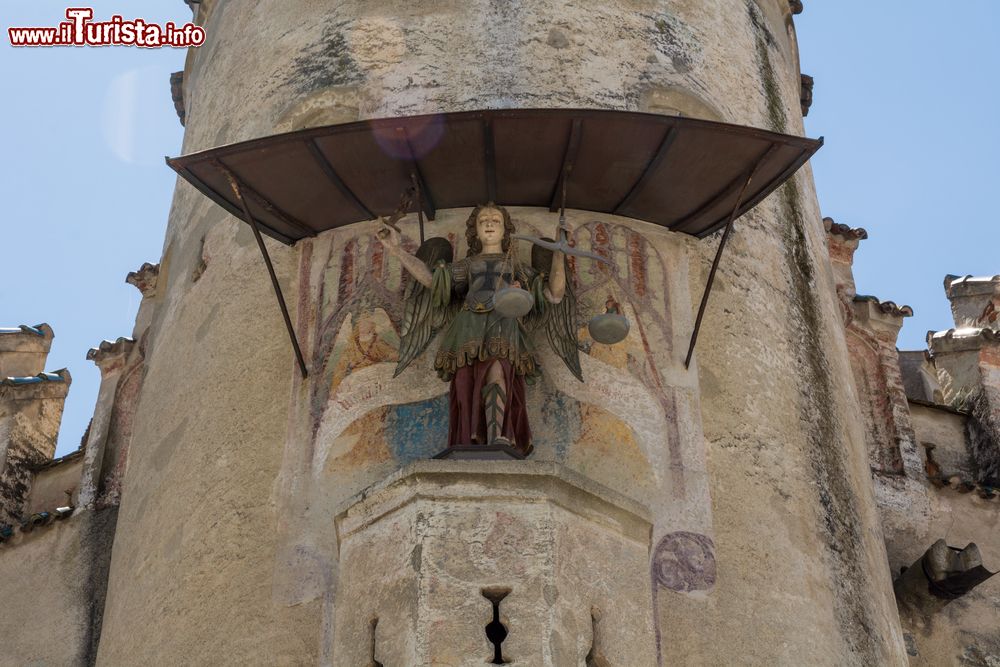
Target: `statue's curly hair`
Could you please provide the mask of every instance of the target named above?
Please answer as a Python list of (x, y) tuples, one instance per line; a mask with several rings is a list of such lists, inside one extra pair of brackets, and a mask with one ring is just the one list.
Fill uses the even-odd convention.
[(515, 228), (508, 211), (502, 206), (498, 205), (493, 202), (488, 203), (477, 206), (470, 214), (466, 222), (466, 237), (468, 248), (468, 256), (472, 256), (480, 254), (483, 251), (482, 244), (477, 235), (477, 223), (478, 217), (484, 209), (494, 209), (500, 212), (502, 216), (504, 225), (504, 235), (502, 241), (502, 250), (505, 254), (510, 247), (511, 239), (511, 235), (515, 232)]

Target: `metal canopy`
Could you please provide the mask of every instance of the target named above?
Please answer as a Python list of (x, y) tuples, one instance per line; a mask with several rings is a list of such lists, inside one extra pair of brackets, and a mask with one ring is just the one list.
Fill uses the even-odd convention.
[[(566, 200), (568, 208), (620, 215), (657, 224), (676, 231), (703, 238), (752, 208), (785, 181), (817, 151), (823, 141), (772, 133), (759, 129), (687, 118), (618, 111), (557, 109), (518, 109), (462, 112), (361, 121), (271, 136), (168, 159), (168, 164), (194, 186), (238, 218), (250, 223), (254, 218), (262, 233), (287, 244), (338, 227), (392, 213), (403, 191), (417, 182), (425, 215), (433, 220), (436, 209), (471, 207), (491, 200), (507, 206), (545, 206), (555, 211), (561, 192), (560, 175), (567, 173)], [(234, 177), (245, 201), (236, 198), (229, 176)], [(752, 183), (742, 191), (751, 173)]]
[(687, 118), (618, 111), (551, 109), (519, 109), (464, 112), (363, 121), (311, 129), (257, 139), (167, 160), (168, 164), (195, 187), (252, 228), (275, 292), (302, 377), (309, 375), (262, 233), (288, 244), (334, 228), (395, 213), (401, 193), (412, 187), (417, 192), (412, 205), (433, 220), (437, 209), (473, 207), (490, 201), (507, 206), (564, 207), (619, 215), (658, 224), (678, 232), (703, 237), (725, 226), (701, 301), (684, 365), (690, 365), (714, 279), (734, 221), (787, 180), (821, 147), (823, 142), (752, 128)]

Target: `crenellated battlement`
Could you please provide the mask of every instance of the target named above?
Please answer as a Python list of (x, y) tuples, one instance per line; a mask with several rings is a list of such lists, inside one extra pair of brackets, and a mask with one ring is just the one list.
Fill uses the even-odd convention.
[[(874, 297), (854, 294), (846, 319), (848, 345), (860, 406), (864, 416), (874, 484), (891, 568), (900, 574), (895, 585), (903, 625), (912, 655), (936, 651), (950, 640), (925, 628), (928, 616), (942, 613), (947, 600), (926, 592), (930, 584), (919, 566), (934, 549), (949, 551), (941, 535), (948, 534), (950, 543), (978, 542), (987, 560), (1000, 556), (1000, 540), (995, 540), (992, 528), (1000, 482), (1000, 332), (990, 327), (1000, 291), (1000, 276), (982, 278), (947, 276), (944, 282), (957, 327), (928, 333), (926, 350), (900, 352), (895, 348), (899, 330), (913, 309)], [(859, 241), (867, 237), (867, 231), (839, 225), (827, 218), (828, 247), (837, 282), (837, 293), (843, 301), (855, 291), (851, 266)], [(971, 589), (990, 575), (980, 567), (977, 578), (959, 593), (967, 596), (961, 621), (952, 616), (950, 622), (962, 627), (973, 626), (997, 613), (996, 607)], [(962, 517), (956, 530), (954, 516)], [(933, 581), (946, 579), (939, 573)]]
[(949, 300), (956, 327), (987, 327), (1000, 331), (1000, 275), (981, 277), (947, 275), (944, 281), (945, 291)]
[(43, 323), (33, 326), (22, 325), (12, 328), (0, 328), (0, 378), (35, 376), (43, 372), (54, 335), (52, 328), (47, 324)]
[(64, 404), (72, 379), (67, 369), (50, 372), (43, 371), (54, 333), (48, 324), (0, 329), (0, 527), (7, 531), (23, 522), (34, 475), (33, 469), (53, 458)]
[[(118, 506), (131, 436), (132, 418), (141, 385), (144, 356), (143, 347), (132, 338), (120, 337), (113, 341), (105, 340), (85, 354), (100, 370), (102, 379), (93, 418), (76, 451), (53, 460), (64, 405), (72, 380), (68, 370), (42, 371), (55, 334), (48, 324), (0, 329), (0, 529), (0, 543), (15, 544), (13, 537), (67, 516), (77, 507), (93, 510)], [(143, 336), (148, 328), (157, 291), (158, 264), (144, 263), (137, 271), (130, 272), (125, 279), (144, 294), (136, 322), (135, 334)]]

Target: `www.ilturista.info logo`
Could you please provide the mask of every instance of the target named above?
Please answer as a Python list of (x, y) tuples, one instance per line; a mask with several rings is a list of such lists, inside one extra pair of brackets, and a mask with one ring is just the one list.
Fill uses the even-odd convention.
[(184, 48), (201, 46), (205, 40), (205, 32), (202, 27), (189, 23), (179, 26), (172, 22), (161, 25), (147, 22), (142, 19), (125, 20), (121, 15), (113, 15), (109, 21), (93, 22), (93, 8), (68, 8), (65, 13), (67, 20), (54, 27), (9, 27), (8, 32), (11, 45), (16, 47), (41, 46), (106, 46), (119, 45), (149, 48), (168, 47)]

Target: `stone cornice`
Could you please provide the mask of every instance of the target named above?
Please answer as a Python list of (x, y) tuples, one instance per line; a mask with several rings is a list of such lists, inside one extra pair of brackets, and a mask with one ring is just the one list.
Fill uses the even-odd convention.
[(11, 328), (0, 328), (0, 352), (13, 351), (32, 351), (47, 352), (54, 337), (54, 333), (51, 327), (45, 322), (34, 326), (22, 325)]
[(110, 370), (111, 368), (116, 366), (116, 362), (123, 362), (133, 348), (135, 342), (132, 338), (120, 337), (114, 341), (103, 340), (97, 348), (92, 348), (88, 351), (86, 356), (87, 360), (94, 361), (102, 371)]
[[(615, 519), (614, 524), (625, 533), (638, 535), (648, 530), (651, 515), (647, 507), (635, 500), (602, 485), (560, 464), (552, 462), (528, 461), (457, 461), (425, 460), (413, 462), (360, 492), (340, 506), (336, 511), (338, 534), (347, 534), (408, 502), (416, 486), (423, 486), (423, 497), (436, 488), (451, 500), (471, 495), (482, 495), (482, 488), (492, 488), (491, 494), (504, 494), (513, 489), (533, 488), (527, 495), (545, 498), (571, 511), (588, 514), (584, 507), (576, 507), (573, 498), (579, 495), (591, 498), (586, 504), (601, 508), (602, 517)], [(514, 493), (527, 493), (522, 490)]]
[(868, 232), (863, 228), (853, 228), (847, 225), (836, 223), (832, 218), (826, 217), (823, 220), (826, 231), (829, 235), (838, 237), (844, 241), (860, 241), (868, 238)]
[(1000, 275), (980, 277), (968, 275), (964, 277), (949, 275), (944, 278), (944, 286), (948, 297), (982, 295), (1000, 294)]
[(913, 316), (913, 310), (908, 306), (900, 306), (890, 301), (883, 302), (874, 296), (856, 295), (853, 299), (852, 323), (857, 326), (890, 335), (894, 341), (903, 323), (903, 318)]
[(925, 408), (947, 412), (959, 416), (966, 417), (970, 416), (968, 412), (949, 405), (916, 399), (911, 397), (907, 397), (908, 403)]
[(75, 508), (71, 506), (63, 506), (47, 511), (42, 511), (23, 518), (19, 526), (5, 525), (0, 525), (0, 544), (4, 545), (0, 553), (11, 549), (22, 543), (27, 539), (31, 539), (29, 535), (38, 528), (49, 526), (56, 522), (62, 521), (71, 517), (75, 513)]
[(179, 71), (170, 74), (170, 88), (172, 101), (181, 125), (184, 126), (186, 121), (186, 115), (184, 103), (184, 90), (183, 86), (184, 76), (184, 71)]
[(803, 117), (808, 116), (809, 111), (813, 103), (813, 94), (815, 83), (814, 77), (806, 74), (800, 74), (801, 81), (800, 94), (800, 98), (801, 110)]
[(890, 316), (901, 318), (913, 316), (914, 312), (910, 306), (906, 305), (900, 306), (892, 301), (880, 301), (877, 297), (869, 295), (856, 295), (853, 299), (855, 303), (865, 303), (870, 304), (873, 309)]
[(54, 335), (53, 331), (47, 323), (42, 323), (34, 326), (22, 325), (11, 328), (0, 328), (0, 335), (32, 335), (38, 337), (47, 338), (51, 339)]
[(1000, 346), (1000, 332), (989, 328), (975, 327), (967, 327), (938, 332), (929, 332), (927, 340), (929, 348), (934, 355), (961, 352), (978, 351), (986, 346)]
[(11, 398), (17, 400), (28, 400), (44, 398), (63, 398), (67, 395), (72, 379), (68, 369), (61, 369), (54, 372), (45, 372), (34, 376), (18, 377), (8, 377), (0, 379), (0, 398)]
[(62, 465), (72, 463), (82, 458), (84, 453), (84, 449), (80, 448), (65, 455), (31, 466), (31, 470), (36, 473), (44, 470), (48, 470)]
[(139, 289), (144, 298), (155, 296), (160, 268), (160, 264), (153, 264), (146, 262), (136, 271), (128, 273), (125, 281)]

